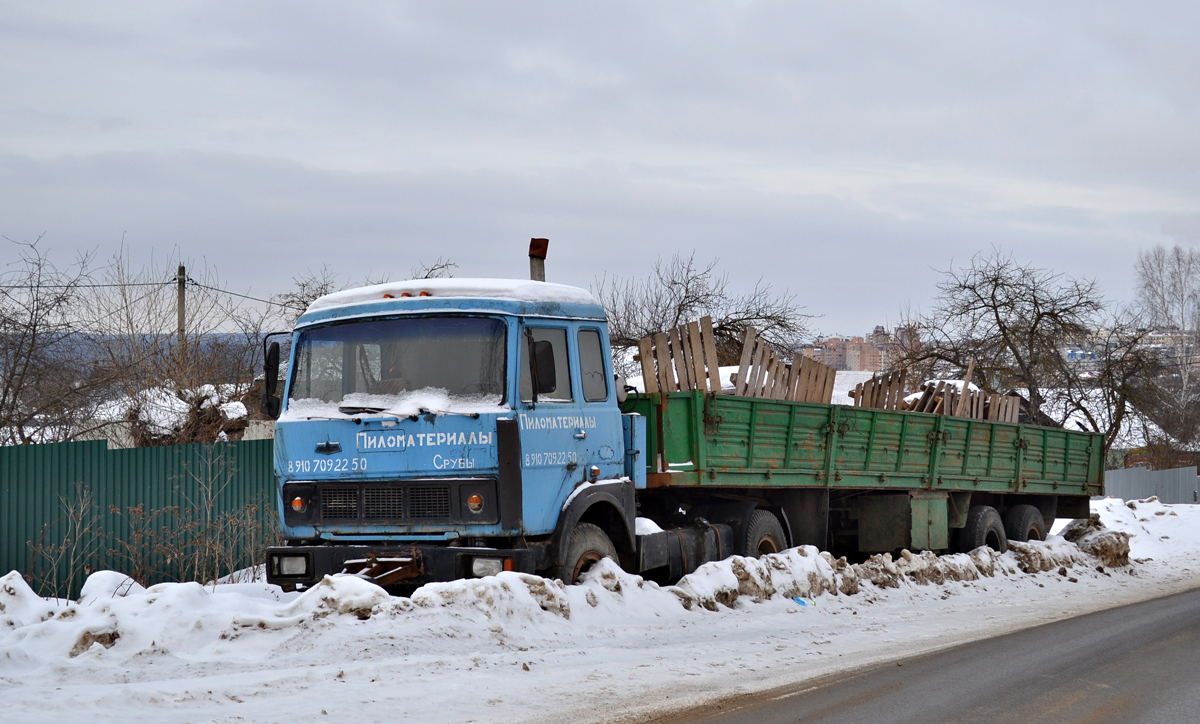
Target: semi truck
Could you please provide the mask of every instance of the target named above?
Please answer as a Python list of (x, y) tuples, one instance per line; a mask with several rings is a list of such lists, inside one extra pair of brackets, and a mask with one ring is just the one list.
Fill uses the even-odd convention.
[(671, 582), (709, 561), (735, 555), (758, 556), (805, 543), (851, 557), (898, 550), (968, 551), (986, 545), (1002, 551), (1010, 540), (1044, 539), (1055, 517), (1087, 517), (1089, 496), (1103, 494), (1103, 438), (1096, 434), (935, 414), (741, 397), (718, 390), (646, 393), (631, 392), (614, 372), (605, 310), (587, 290), (538, 280), (430, 279), (372, 285), (317, 298), (295, 324), (281, 390), (279, 342), (266, 344), (263, 412), (276, 419), (274, 457), (283, 540), (266, 552), (267, 579), (288, 589), (310, 587), (328, 574), (355, 573), (392, 588), (517, 570), (573, 582), (604, 556), (654, 581)]

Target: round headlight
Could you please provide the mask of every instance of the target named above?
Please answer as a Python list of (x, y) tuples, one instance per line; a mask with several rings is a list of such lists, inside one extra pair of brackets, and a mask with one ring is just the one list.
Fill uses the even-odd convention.
[(478, 494), (472, 494), (467, 500), (467, 506), (472, 513), (479, 513), (483, 510), (484, 504), (484, 500), (482, 496)]
[(299, 497), (295, 497), (291, 502), (291, 507), (293, 511), (301, 513), (305, 511), (307, 506), (305, 500)]

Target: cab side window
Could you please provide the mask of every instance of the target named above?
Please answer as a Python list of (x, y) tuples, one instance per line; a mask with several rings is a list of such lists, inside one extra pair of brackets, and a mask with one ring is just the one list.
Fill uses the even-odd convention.
[(608, 400), (608, 386), (599, 331), (592, 329), (581, 329), (578, 334), (578, 346), (580, 362), (582, 390), (585, 401), (590, 402), (599, 402)]
[[(555, 372), (555, 388), (551, 391), (543, 389), (538, 396), (538, 402), (571, 402), (573, 399), (567, 343), (567, 330), (560, 328), (527, 328), (534, 342), (549, 342), (552, 348)], [(532, 347), (528, 335), (522, 339), (521, 356), (520, 396), (522, 401), (532, 401), (531, 361)]]

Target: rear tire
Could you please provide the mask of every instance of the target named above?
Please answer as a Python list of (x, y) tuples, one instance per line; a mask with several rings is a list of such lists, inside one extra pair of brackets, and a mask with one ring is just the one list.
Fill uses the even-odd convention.
[(567, 544), (563, 564), (550, 570), (550, 575), (569, 585), (577, 583), (581, 575), (605, 557), (617, 560), (617, 552), (614, 545), (602, 529), (592, 523), (580, 522), (574, 527)]
[(1002, 553), (1007, 551), (1007, 538), (1003, 522), (997, 510), (990, 506), (973, 506), (969, 510), (965, 527), (959, 530), (956, 539), (956, 551), (965, 553), (970, 552), (982, 546), (986, 546)]
[(1011, 507), (1003, 515), (1003, 522), (1006, 535), (1009, 540), (1024, 542), (1031, 540), (1045, 541), (1049, 530), (1044, 521), (1039, 509), (1032, 505), (1024, 504)]
[(786, 548), (786, 539), (782, 526), (777, 517), (768, 511), (762, 510), (754, 510), (751, 514), (747, 523), (745, 535), (739, 547), (739, 554), (745, 557), (757, 558), (770, 553), (778, 553)]

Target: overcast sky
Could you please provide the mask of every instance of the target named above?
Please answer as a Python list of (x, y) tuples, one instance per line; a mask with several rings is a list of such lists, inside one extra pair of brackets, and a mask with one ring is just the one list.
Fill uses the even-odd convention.
[[(205, 2), (9, 2), (0, 11), (0, 235), (23, 241), (39, 237), (63, 260), (83, 248), (110, 255), (124, 241), (136, 260), (172, 253), (209, 262), (232, 289), (262, 296), (287, 289), (292, 276), (327, 264), (350, 280), (389, 272), (402, 279), (415, 264), (449, 256), (462, 276), (526, 277), (529, 237), (550, 237), (549, 280), (588, 286), (600, 275), (644, 275), (655, 258), (679, 252), (720, 259), (735, 289), (750, 289), (758, 279), (796, 294), (821, 332), (859, 334), (894, 319), (903, 304), (927, 308), (940, 270), (996, 245), (1033, 264), (1098, 279), (1111, 299), (1130, 299), (1137, 252), (1157, 244), (1200, 243), (1200, 6), (1195, 3), (921, 2), (405, 3)], [(2, 245), (0, 262), (14, 259), (12, 244)]]

